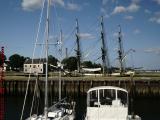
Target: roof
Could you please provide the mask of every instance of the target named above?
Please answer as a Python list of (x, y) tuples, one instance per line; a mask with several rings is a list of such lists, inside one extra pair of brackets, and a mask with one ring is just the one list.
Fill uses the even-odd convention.
[(30, 59), (26, 59), (24, 63), (25, 64), (36, 64), (45, 63), (46, 61), (46, 59), (44, 58), (40, 59), (32, 59), (34, 60)]
[(97, 86), (99, 87), (94, 87), (89, 89), (87, 92), (88, 93), (95, 90), (104, 89), (111, 89), (118, 90), (128, 93), (128, 91), (122, 88), (113, 86)]

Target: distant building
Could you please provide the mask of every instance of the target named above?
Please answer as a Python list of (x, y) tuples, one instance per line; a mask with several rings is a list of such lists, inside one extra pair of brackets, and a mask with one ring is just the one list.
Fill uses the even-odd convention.
[(3, 69), (5, 72), (7, 70), (7, 66), (9, 66), (5, 63), (4, 62)]
[(47, 60), (43, 59), (33, 59), (33, 63), (32, 64), (32, 59), (27, 59), (24, 63), (24, 73), (26, 73), (37, 74), (35, 73), (42, 74), (46, 72), (44, 70), (45, 66), (45, 61)]

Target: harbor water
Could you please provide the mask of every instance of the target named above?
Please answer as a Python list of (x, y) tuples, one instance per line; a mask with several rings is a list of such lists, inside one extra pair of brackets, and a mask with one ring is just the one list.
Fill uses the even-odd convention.
[[(142, 120), (160, 120), (160, 97), (137, 97), (139, 98), (135, 98), (133, 102), (133, 106), (132, 110), (134, 110), (135, 114), (139, 114), (137, 115), (141, 116)], [(14, 96), (10, 95), (6, 96), (6, 105), (5, 120), (18, 120), (20, 119), (21, 111), (22, 109), (24, 96), (16, 96)], [(76, 120), (83, 120), (85, 115), (86, 109), (86, 95), (77, 95), (74, 99), (76, 102)], [(31, 99), (29, 99), (26, 104), (24, 115), (23, 119), (29, 116), (30, 107), (29, 107), (31, 103)], [(43, 110), (43, 106), (41, 106), (41, 113)], [(41, 104), (43, 104), (43, 100), (42, 99)], [(29, 98), (31, 98), (30, 96)]]

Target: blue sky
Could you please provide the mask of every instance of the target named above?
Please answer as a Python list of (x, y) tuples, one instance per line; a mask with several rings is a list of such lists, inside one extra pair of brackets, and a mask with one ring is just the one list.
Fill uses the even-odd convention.
[[(96, 59), (101, 56), (100, 25), (100, 16), (103, 15), (104, 19), (106, 39), (109, 53), (110, 62), (112, 66), (118, 66), (117, 56), (117, 47), (118, 49), (117, 39), (118, 25), (120, 24), (122, 29), (123, 35), (123, 42), (124, 50), (126, 53), (129, 49), (133, 49), (137, 52), (132, 52), (127, 55), (126, 60), (126, 66), (142, 67), (145, 69), (160, 69), (160, 0), (51, 0), (52, 2), (50, 25), (51, 25), (50, 36), (50, 43), (55, 43), (59, 37), (61, 28), (63, 32), (63, 49), (68, 48), (68, 55), (71, 56), (75, 55), (75, 48), (76, 50), (75, 41), (75, 20), (77, 17), (79, 21), (79, 25), (81, 40), (81, 47), (83, 56), (82, 59), (85, 60), (90, 60), (101, 63), (101, 59)], [(43, 0), (0, 0), (0, 46), (5, 46), (5, 53), (7, 57), (16, 53), (22, 55), (26, 57), (31, 57), (32, 55), (36, 34), (37, 29), (40, 16), (41, 8)], [(49, 47), (49, 53), (59, 58), (58, 46), (53, 45)], [(43, 38), (44, 32), (42, 29), (40, 32), (39, 42), (42, 42), (41, 38)], [(37, 53), (39, 52), (40, 47), (39, 45)], [(45, 18), (43, 16), (42, 20)]]

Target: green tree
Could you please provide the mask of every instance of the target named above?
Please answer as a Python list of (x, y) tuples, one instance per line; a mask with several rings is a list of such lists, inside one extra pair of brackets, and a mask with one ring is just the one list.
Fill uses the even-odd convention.
[(62, 62), (64, 65), (64, 69), (69, 69), (67, 70), (72, 71), (77, 70), (77, 58), (75, 57), (68, 57), (70, 58), (66, 58), (62, 60)]
[(83, 67), (88, 68), (93, 68), (93, 65), (91, 61), (85, 61), (82, 63)]
[(25, 61), (26, 58), (22, 56), (19, 55), (19, 54), (15, 54), (9, 57), (10, 64), (10, 68), (11, 66), (12, 70), (18, 70), (23, 69), (23, 65)]
[(57, 66), (58, 59), (51, 55), (49, 55), (48, 58), (48, 63), (53, 65), (56, 66)]
[(93, 68), (98, 68), (102, 67), (100, 63), (96, 64), (98, 63), (93, 63)]

